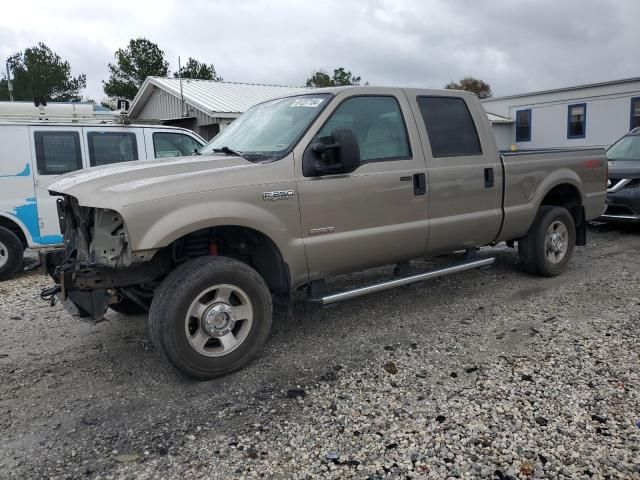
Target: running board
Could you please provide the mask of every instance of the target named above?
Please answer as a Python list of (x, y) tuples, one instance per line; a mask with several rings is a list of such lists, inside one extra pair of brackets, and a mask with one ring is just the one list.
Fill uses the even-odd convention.
[(494, 263), (495, 257), (467, 262), (443, 268), (379, 283), (346, 291), (329, 294), (321, 297), (311, 298), (308, 301), (323, 305), (330, 305), (338, 302), (397, 287), (404, 286), (430, 279), (478, 268), (488, 266)]

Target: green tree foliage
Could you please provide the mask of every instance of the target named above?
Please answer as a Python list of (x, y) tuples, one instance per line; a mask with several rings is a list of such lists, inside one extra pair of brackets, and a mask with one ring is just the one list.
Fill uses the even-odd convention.
[(448, 83), (445, 87), (447, 89), (463, 90), (475, 93), (480, 99), (487, 98), (492, 96), (491, 88), (489, 84), (479, 79), (476, 79), (472, 77), (466, 77), (458, 82), (452, 82)]
[[(86, 87), (86, 74), (81, 74), (76, 77), (72, 77), (69, 62), (64, 60), (43, 43), (38, 43), (37, 45), (26, 49), (22, 52), (15, 53), (8, 58), (7, 62), (12, 73), (13, 95), (15, 100), (29, 101), (36, 97), (42, 97), (50, 101), (79, 101), (81, 98), (80, 91)], [(0, 100), (6, 100), (10, 99), (6, 75), (0, 81)]]
[(311, 77), (307, 79), (306, 84), (307, 87), (317, 88), (350, 85), (360, 85), (361, 77), (357, 77), (352, 74), (351, 71), (346, 71), (343, 66), (333, 70), (333, 76), (330, 76), (325, 70), (319, 70), (313, 73)]
[(110, 76), (108, 80), (103, 83), (105, 93), (111, 97), (119, 97), (133, 99), (144, 81), (149, 76), (168, 76), (168, 63), (165, 59), (163, 51), (154, 43), (145, 38), (131, 39), (126, 49), (118, 49), (115, 53), (115, 63), (108, 65)]
[(222, 77), (217, 75), (215, 68), (213, 64), (206, 64), (190, 57), (185, 64), (181, 65), (180, 72), (174, 72), (174, 78), (178, 78), (180, 77), (185, 78), (220, 81), (224, 81)]

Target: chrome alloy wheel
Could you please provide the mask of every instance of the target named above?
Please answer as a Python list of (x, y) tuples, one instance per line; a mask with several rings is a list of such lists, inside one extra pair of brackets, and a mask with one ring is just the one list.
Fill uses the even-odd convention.
[(220, 284), (207, 289), (201, 292), (190, 305), (185, 318), (185, 333), (192, 348), (202, 355), (213, 357), (225, 356), (242, 344), (249, 334), (253, 320), (253, 307), (247, 294), (237, 286), (225, 284)]
[(569, 235), (568, 230), (564, 223), (560, 221), (554, 221), (548, 228), (545, 237), (545, 254), (550, 263), (556, 264), (562, 262), (566, 255), (568, 249)]
[(9, 259), (9, 252), (6, 246), (1, 242), (0, 243), (0, 268), (5, 266)]

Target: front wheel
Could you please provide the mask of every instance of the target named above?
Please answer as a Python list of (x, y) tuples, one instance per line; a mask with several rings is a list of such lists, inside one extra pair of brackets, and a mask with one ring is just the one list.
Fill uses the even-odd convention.
[(211, 256), (195, 258), (184, 263), (170, 274), (161, 284), (155, 293), (149, 315), (150, 332), (155, 345), (173, 365), (187, 375), (200, 379), (210, 379), (224, 375), (242, 367), (252, 359), (267, 339), (272, 319), (272, 305), (270, 292), (262, 277), (250, 266), (231, 258)]
[(519, 255), (524, 268), (529, 273), (548, 277), (560, 275), (565, 269), (572, 255), (575, 245), (576, 238), (575, 225), (573, 218), (566, 208), (544, 205), (541, 206), (527, 235), (518, 242)]
[(0, 281), (7, 280), (11, 278), (19, 271), (23, 264), (24, 252), (24, 246), (18, 237), (10, 230), (0, 226)]

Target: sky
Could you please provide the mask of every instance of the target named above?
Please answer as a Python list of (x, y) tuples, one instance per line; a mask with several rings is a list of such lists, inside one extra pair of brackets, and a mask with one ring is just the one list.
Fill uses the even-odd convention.
[(226, 81), (300, 86), (318, 69), (331, 71), (341, 65), (372, 85), (440, 88), (450, 81), (470, 75), (490, 83), (495, 96), (640, 76), (637, 48), (640, 2), (636, 0), (414, 0), (275, 0), (101, 1), (76, 0), (30, 1), (29, 8), (19, 2), (4, 3), (0, 16), (0, 59), (42, 41), (70, 63), (73, 74), (86, 73), (88, 86), (82, 94), (99, 101), (105, 97), (102, 82), (108, 78), (108, 63), (113, 61), (115, 50), (125, 47), (131, 38), (144, 37), (160, 45), (173, 71), (177, 69), (177, 59), (191, 57), (213, 64)]

